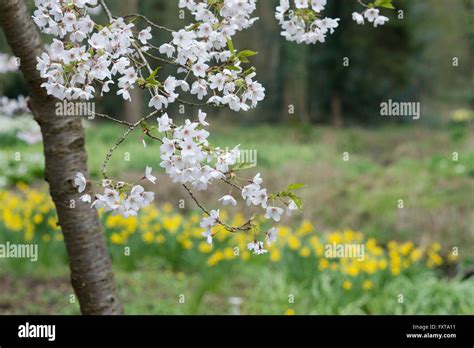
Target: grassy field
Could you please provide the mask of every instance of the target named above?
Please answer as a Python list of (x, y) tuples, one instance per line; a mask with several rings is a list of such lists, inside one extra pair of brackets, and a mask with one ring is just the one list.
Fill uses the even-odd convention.
[[(129, 272), (117, 270), (116, 274), (120, 296), (127, 314), (194, 314), (217, 315), (233, 313), (233, 306), (229, 303), (232, 296), (242, 299), (242, 305), (238, 307), (241, 314), (268, 314), (272, 315), (295, 314), (302, 315), (317, 314), (474, 314), (474, 281), (466, 281), (462, 282), (436, 278), (426, 272), (418, 273), (416, 281), (405, 276), (400, 276), (386, 287), (361, 294), (350, 292), (335, 286), (329, 277), (316, 278), (311, 284), (303, 286), (297, 283), (289, 281), (278, 270), (262, 269), (260, 274), (253, 269), (240, 268), (238, 273), (216, 284), (202, 293), (201, 273), (174, 273), (169, 270), (145, 268)], [(34, 274), (22, 275), (0, 272), (0, 314), (79, 314), (78, 302), (71, 301), (72, 291), (67, 274), (67, 268), (42, 269)], [(399, 294), (404, 295), (404, 303), (399, 303)], [(294, 303), (289, 303), (289, 295), (294, 295)]]
[[(198, 240), (190, 239), (194, 246), (188, 251), (179, 236), (186, 235), (186, 221), (181, 222), (182, 232), (175, 234), (173, 212), (169, 222), (158, 222), (167, 228), (165, 244), (149, 244), (148, 232), (139, 219), (132, 227), (126, 222), (103, 220), (118, 280), (121, 297), (129, 314), (226, 314), (231, 312), (230, 297), (239, 297), (243, 301), (240, 310), (242, 314), (404, 314), (441, 314), (474, 313), (474, 279), (461, 281), (462, 273), (474, 265), (474, 135), (470, 132), (461, 137), (452, 129), (393, 127), (372, 129), (352, 128), (338, 130), (322, 127), (295, 128), (266, 126), (226, 128), (217, 124), (212, 142), (222, 147), (242, 144), (242, 150), (257, 150), (259, 167), (270, 189), (277, 190), (295, 181), (308, 185), (302, 191), (304, 210), (300, 217), (282, 223), (292, 225), (298, 240), (286, 239), (283, 249), (257, 261), (241, 262), (231, 260), (214, 265), (217, 255), (225, 260), (227, 241), (211, 255), (202, 251)], [(78, 313), (78, 304), (70, 301), (71, 289), (68, 279), (64, 248), (59, 240), (44, 249), (43, 264), (25, 266), (0, 260), (0, 314)], [(362, 268), (354, 275), (333, 271), (320, 259), (313, 237), (334, 239), (335, 231), (346, 229), (360, 231), (365, 241), (375, 238), (390, 262), (386, 271), (381, 267), (373, 274)], [(134, 180), (142, 176), (146, 165), (153, 165), (157, 174), (159, 169), (158, 145), (149, 143), (145, 150), (139, 134), (133, 134), (116, 152), (110, 163), (109, 174)], [(123, 131), (119, 126), (88, 126), (87, 139), (90, 171), (98, 178), (101, 165), (108, 148)], [(454, 247), (459, 249), (459, 260), (449, 266), (445, 260), (439, 268), (411, 261), (401, 273), (392, 264), (407, 248), (429, 250), (430, 243), (440, 243), (436, 250), (443, 259), (449, 257)], [(19, 176), (35, 187), (40, 186), (37, 176), (41, 174), (41, 166), (29, 161), (41, 153), (41, 145), (31, 146), (13, 142), (2, 144), (1, 154), (10, 159), (17, 153), (21, 153), (25, 173)], [(181, 189), (173, 185), (160, 173), (155, 191), (159, 205), (168, 202), (170, 209), (178, 210), (178, 200), (185, 199), (187, 209), (178, 213), (190, 219), (196, 208)], [(124, 242), (119, 229), (134, 229), (134, 257), (125, 260), (121, 255)], [(226, 192), (214, 187), (200, 197), (210, 207)], [(42, 225), (41, 235), (35, 236), (40, 243), (49, 232), (53, 239), (58, 235)], [(295, 226), (307, 221), (313, 226), (305, 232)], [(0, 225), (0, 242), (11, 237)], [(400, 241), (393, 257), (390, 240)], [(459, 155), (459, 161), (453, 161), (453, 152)], [(10, 167), (20, 165), (10, 160)], [(366, 271), (368, 278), (359, 278)], [(403, 208), (397, 207), (402, 198)]]

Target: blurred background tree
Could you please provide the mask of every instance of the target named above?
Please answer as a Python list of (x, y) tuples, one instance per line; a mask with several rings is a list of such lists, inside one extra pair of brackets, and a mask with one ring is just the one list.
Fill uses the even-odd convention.
[(309, 103), (313, 121), (330, 123), (335, 126), (341, 126), (347, 122), (370, 123), (378, 121), (380, 102), (391, 98), (395, 100), (415, 101), (419, 100), (417, 85), (420, 80), (413, 61), (418, 59), (418, 55), (424, 48), (415, 42), (413, 33), (415, 29), (408, 13), (414, 5), (406, 4), (401, 12), (405, 19), (400, 21), (393, 12), (389, 24), (380, 30), (376, 30), (368, 23), (362, 26), (351, 20), (351, 13), (357, 10), (357, 3), (348, 1), (336, 1), (328, 8), (330, 17), (340, 17), (342, 24), (324, 46), (312, 46), (308, 65), (311, 72), (308, 76), (310, 88), (313, 94)]

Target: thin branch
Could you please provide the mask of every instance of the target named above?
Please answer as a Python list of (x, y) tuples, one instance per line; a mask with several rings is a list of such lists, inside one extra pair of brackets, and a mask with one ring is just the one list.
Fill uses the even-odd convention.
[(94, 112), (89, 110), (90, 111), (92, 115), (101, 117), (115, 122), (126, 126), (131, 127), (132, 125), (132, 123), (114, 118), (111, 116), (106, 114)]
[(109, 150), (103, 163), (102, 168), (102, 174), (105, 179), (108, 179), (107, 172), (107, 165), (116, 149), (120, 146), (129, 135), (143, 122), (147, 120), (152, 117), (158, 113), (158, 111), (154, 111), (148, 115), (140, 119), (140, 120), (135, 123), (130, 125), (126, 132), (119, 138)]
[(136, 43), (137, 42), (132, 42), (132, 45), (137, 52), (141, 59), (143, 63), (147, 68), (150, 74), (154, 73), (153, 72), (153, 70), (147, 60), (144, 56), (143, 53)]
[(242, 187), (238, 185), (233, 183), (227, 179), (225, 178), (221, 178), (222, 181), (231, 186), (239, 190), (240, 190), (244, 189)]
[[(252, 224), (252, 220), (247, 221), (246, 223), (239, 227), (234, 227), (227, 224), (218, 218), (216, 221), (219, 225), (223, 226), (227, 231), (233, 233), (242, 232), (246, 232), (252, 229), (255, 226)], [(206, 208), (200, 203), (191, 190), (186, 184), (183, 184), (183, 186), (186, 190), (190, 196), (197, 205), (206, 215), (210, 216), (210, 214)]]
[(163, 144), (164, 143), (162, 139), (156, 136), (152, 135), (149, 129), (147, 128), (144, 129), (144, 134), (148, 136), (150, 138), (154, 140), (158, 141)]
[[(187, 101), (177, 98), (176, 100), (183, 104), (185, 104), (191, 106), (195, 106), (199, 107), (202, 106), (206, 106), (210, 104), (206, 103), (195, 103)], [(222, 106), (217, 106), (216, 104), (216, 107), (220, 107)]]
[(131, 125), (128, 129), (114, 144), (109, 150), (103, 163), (102, 168), (102, 174), (104, 178), (105, 179), (109, 179), (107, 175), (107, 165), (111, 158), (114, 152), (124, 141), (131, 132), (135, 129), (135, 125)]
[(166, 31), (170, 33), (173, 33), (174, 31), (165, 27), (159, 25), (153, 22), (143, 15), (139, 14), (131, 14), (123, 17), (125, 19), (132, 17), (143, 19), (146, 22), (151, 26), (156, 28), (162, 30)]
[[(181, 68), (190, 69), (180, 64), (163, 58), (159, 57), (147, 52), (142, 52), (146, 55), (153, 59), (167, 64), (176, 66)], [(150, 46), (149, 44), (148, 46)]]
[(210, 216), (210, 214), (206, 208), (198, 201), (194, 194), (189, 187), (185, 184), (183, 184), (183, 186), (186, 190), (190, 196), (198, 206), (206, 215)]
[(110, 23), (113, 19), (112, 13), (111, 12), (106, 4), (104, 0), (99, 0), (100, 4), (104, 10), (109, 20)]

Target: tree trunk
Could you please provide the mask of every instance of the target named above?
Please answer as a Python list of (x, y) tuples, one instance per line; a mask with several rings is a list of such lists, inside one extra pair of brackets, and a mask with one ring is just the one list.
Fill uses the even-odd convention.
[[(113, 272), (97, 213), (86, 204), (79, 203), (78, 194), (72, 183), (77, 172), (87, 173), (87, 157), (84, 146), (84, 131), (80, 119), (76, 117), (63, 117), (55, 115), (55, 99), (47, 95), (44, 89), (40, 87), (42, 80), (36, 68), (36, 57), (42, 53), (42, 44), (41, 39), (23, 0), (0, 0), (0, 24), (15, 55), (21, 59), (21, 70), (30, 89), (30, 97), (29, 104), (35, 119), (39, 123), (43, 137), (45, 160), (45, 177), (49, 185), (52, 198), (55, 204), (69, 257), (72, 285), (77, 295), (82, 314), (121, 314), (123, 310), (117, 296)], [(73, 201), (77, 203), (73, 209), (71, 204)]]
[[(308, 71), (308, 52), (309, 48), (305, 45), (301, 47), (295, 48), (296, 43), (285, 42), (282, 46), (282, 53), (285, 64), (283, 69), (282, 96), (282, 110), (281, 121), (286, 123), (290, 122), (307, 124), (309, 123), (308, 100), (307, 84), (306, 86)], [(294, 109), (294, 115), (287, 113), (291, 104)]]

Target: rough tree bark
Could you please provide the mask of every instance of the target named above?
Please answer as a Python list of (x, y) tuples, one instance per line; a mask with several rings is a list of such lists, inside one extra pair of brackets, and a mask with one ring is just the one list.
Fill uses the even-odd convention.
[(45, 177), (49, 185), (52, 198), (55, 204), (69, 257), (72, 285), (78, 298), (82, 314), (121, 314), (123, 310), (117, 296), (115, 283), (110, 260), (97, 213), (84, 204), (76, 204), (75, 208), (69, 207), (72, 200), (78, 201), (78, 195), (72, 184), (77, 172), (87, 173), (84, 131), (80, 119), (76, 117), (63, 117), (55, 115), (55, 106), (56, 100), (46, 94), (44, 89), (40, 87), (42, 80), (36, 69), (36, 57), (42, 53), (42, 42), (38, 31), (34, 24), (23, 0), (0, 0), (0, 23), (8, 42), (14, 53), (21, 61), (21, 70), (30, 90), (30, 107), (36, 120), (40, 126), (43, 137), (45, 160)]

